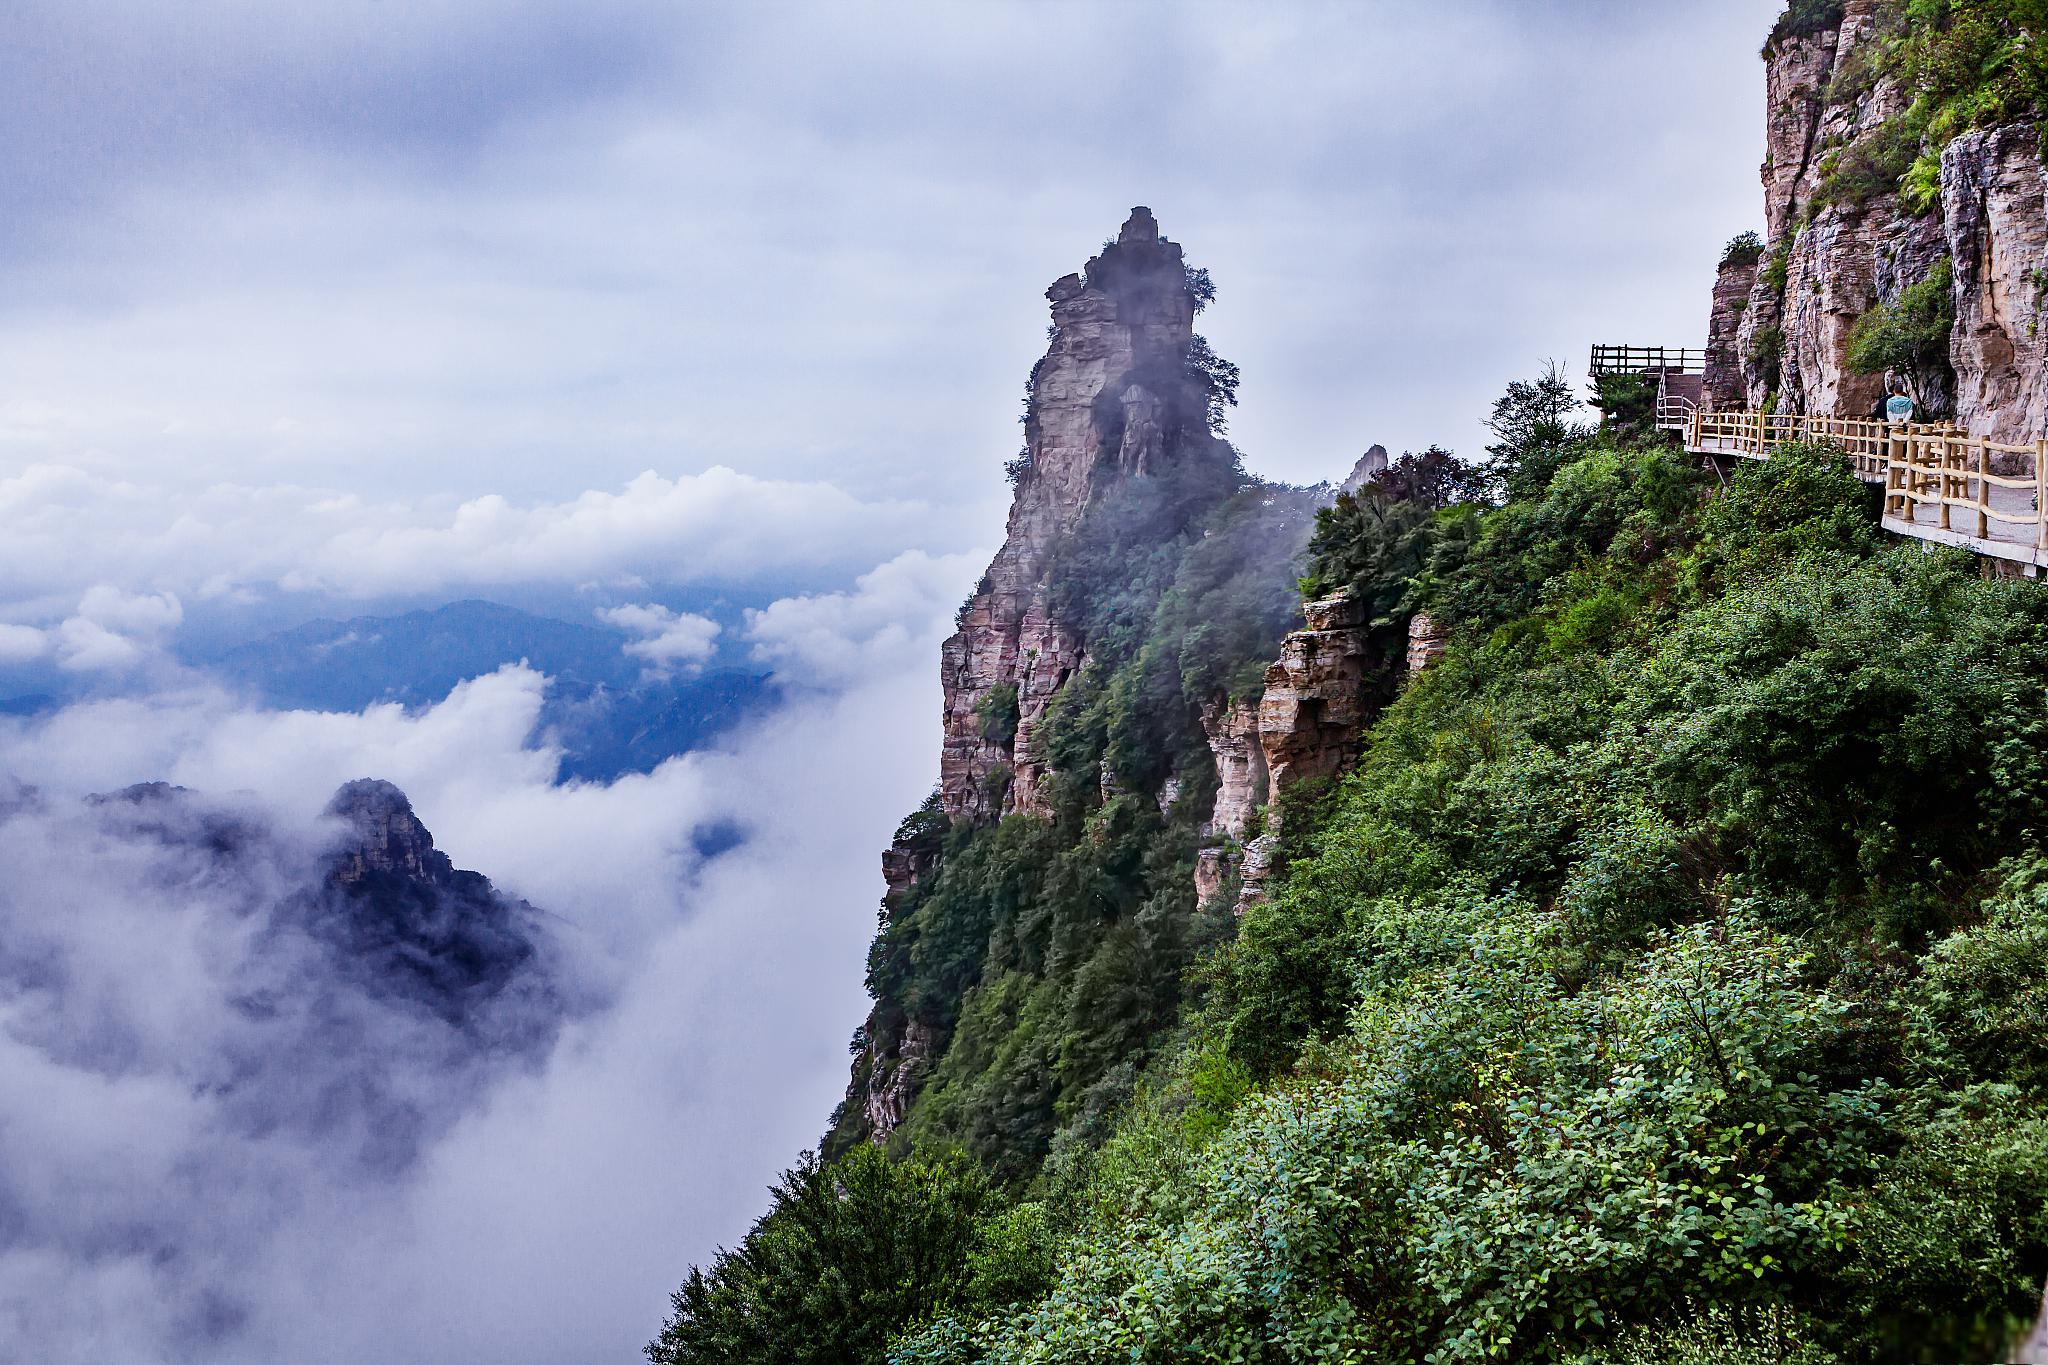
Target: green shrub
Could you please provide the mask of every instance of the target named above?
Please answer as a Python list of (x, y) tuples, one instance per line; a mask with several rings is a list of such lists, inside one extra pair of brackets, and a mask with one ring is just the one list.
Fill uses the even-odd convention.
[(994, 686), (978, 700), (975, 708), (983, 739), (993, 744), (1006, 747), (1013, 742), (1020, 719), (1019, 691), (1013, 682)]
[(1875, 305), (1858, 319), (1851, 333), (1846, 356), (1849, 366), (1859, 373), (1872, 374), (1895, 371), (1915, 377), (1923, 389), (1937, 388), (1949, 369), (1949, 348), (1955, 320), (1952, 260), (1942, 256), (1922, 280), (1900, 291), (1895, 299)]
[(1763, 256), (1765, 248), (1761, 238), (1755, 231), (1745, 231), (1730, 240), (1725, 247), (1719, 263), (1723, 271), (1732, 267), (1745, 267), (1756, 264)]
[(995, 1204), (992, 1188), (972, 1167), (955, 1161), (892, 1163), (874, 1148), (862, 1147), (828, 1167), (808, 1154), (773, 1187), (771, 1208), (736, 1249), (719, 1252), (708, 1271), (696, 1268), (673, 1297), (673, 1314), (646, 1354), (655, 1365), (881, 1365), (889, 1337), (957, 1299), (970, 1281), (970, 1253), (977, 1243), (976, 1218)]

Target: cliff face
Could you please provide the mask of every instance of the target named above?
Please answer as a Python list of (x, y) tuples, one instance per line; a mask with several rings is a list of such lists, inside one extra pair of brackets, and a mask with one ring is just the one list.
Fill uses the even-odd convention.
[(1877, 0), (1844, 0), (1839, 21), (1816, 32), (1779, 39), (1767, 52), (1767, 154), (1762, 173), (1769, 250), (1731, 329), (1732, 293), (1741, 286), (1741, 273), (1725, 271), (1717, 283), (1709, 332), (1708, 394), (1717, 405), (1760, 407), (1775, 399), (1779, 411), (1866, 417), (1883, 396), (1885, 375), (1858, 372), (1847, 357), (1856, 322), (1875, 306), (1893, 302), (1952, 258), (1955, 319), (1946, 363), (1901, 372), (1925, 416), (1952, 416), (1968, 430), (2002, 440), (2031, 440), (2040, 435), (2048, 354), (2038, 322), (2048, 250), (2038, 129), (2020, 124), (1965, 133), (1941, 150), (1938, 196), (1911, 206), (1899, 191), (1899, 176), (1918, 146), (1908, 111), (1915, 94), (1887, 72), (1880, 57), (1897, 17)]
[(1161, 236), (1149, 209), (1135, 208), (1116, 239), (1079, 274), (1062, 277), (1047, 290), (1053, 320), (1048, 350), (1033, 371), (1026, 412), (1026, 446), (1004, 543), (959, 618), (959, 629), (943, 647), (944, 729), (940, 789), (944, 812), (953, 819), (981, 823), (1011, 811), (1037, 811), (1042, 766), (1032, 742), (1048, 702), (1083, 662), (1084, 642), (1076, 622), (1063, 620), (1048, 594), (1048, 571), (1061, 538), (1076, 530), (1088, 508), (1110, 488), (1135, 475), (1158, 473), (1174, 461), (1231, 459), (1228, 449), (1207, 427), (1207, 391), (1186, 369), (1196, 307), (1179, 245)]

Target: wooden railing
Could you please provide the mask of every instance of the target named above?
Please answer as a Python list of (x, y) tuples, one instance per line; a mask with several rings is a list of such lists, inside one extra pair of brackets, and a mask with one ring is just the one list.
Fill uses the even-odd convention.
[(1765, 459), (1777, 448), (1795, 442), (1827, 443), (1845, 452), (1859, 477), (1884, 485), (1883, 525), (1899, 534), (1967, 546), (1988, 555), (2048, 566), (2048, 440), (2025, 444), (2000, 443), (1973, 436), (1949, 424), (1894, 424), (1878, 420), (1763, 413), (1694, 411), (1685, 426), (1684, 442), (1691, 452)]
[[(2022, 541), (2037, 551), (2048, 549), (2048, 496), (2048, 441), (2027, 445), (1995, 443), (1957, 433), (1908, 438), (1889, 461), (1886, 478), (1885, 518), (1918, 526), (1923, 508), (1934, 511), (1934, 527), (1974, 541)], [(1965, 508), (1965, 527), (1954, 526), (1956, 510)]]
[(1884, 421), (1754, 412), (1714, 412), (1701, 410), (1694, 413), (1686, 438), (1689, 448), (1705, 452), (1734, 454), (1751, 458), (1766, 458), (1773, 447), (1796, 442), (1829, 442), (1845, 452), (1859, 476), (1871, 481), (1882, 481), (1893, 441), (1901, 433), (1930, 432), (1952, 433), (1954, 428), (1890, 424)]
[(1681, 348), (1593, 345), (1587, 373), (1593, 377), (1615, 374), (1645, 374), (1668, 371), (1678, 373), (1703, 373), (1706, 355), (1704, 350)]

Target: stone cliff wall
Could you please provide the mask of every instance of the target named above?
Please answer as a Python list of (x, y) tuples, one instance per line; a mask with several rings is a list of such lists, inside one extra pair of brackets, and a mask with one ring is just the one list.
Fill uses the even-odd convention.
[[(982, 822), (1012, 811), (1036, 811), (1042, 770), (1032, 743), (1047, 704), (1084, 661), (1084, 643), (1074, 623), (1058, 620), (1047, 593), (1051, 555), (1103, 491), (1132, 475), (1158, 472), (1175, 460), (1229, 457), (1206, 425), (1207, 395), (1185, 371), (1195, 311), (1180, 246), (1161, 236), (1149, 209), (1135, 208), (1116, 240), (1078, 274), (1063, 277), (1048, 289), (1053, 324), (1048, 350), (1033, 371), (1026, 416), (1026, 451), (1003, 545), (959, 617), (958, 631), (943, 647), (944, 729), (940, 789), (945, 812), (954, 819)], [(1017, 722), (1009, 733), (990, 725), (986, 698), (1014, 686)]]
[(1946, 368), (1902, 374), (1926, 417), (1952, 416), (1964, 428), (1999, 440), (2030, 441), (2041, 435), (2048, 388), (2048, 340), (2039, 326), (2048, 249), (2039, 136), (2030, 124), (1966, 132), (1942, 150), (1939, 199), (1917, 213), (1876, 167), (1897, 163), (1886, 150), (1914, 96), (1877, 67), (1887, 12), (1879, 0), (1846, 0), (1838, 26), (1777, 42), (1767, 53), (1766, 159), (1762, 171), (1768, 250), (1739, 310), (1732, 299), (1741, 275), (1725, 271), (1717, 282), (1710, 324), (1707, 393), (1721, 407), (1777, 405), (1779, 411), (1866, 417), (1883, 397), (1885, 375), (1856, 373), (1846, 354), (1859, 317), (1928, 277), (1944, 256), (1953, 260), (1956, 316)]

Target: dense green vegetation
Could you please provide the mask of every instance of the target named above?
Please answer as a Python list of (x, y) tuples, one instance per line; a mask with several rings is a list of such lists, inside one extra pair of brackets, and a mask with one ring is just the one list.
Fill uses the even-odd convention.
[[(2043, 0), (1883, 0), (1873, 17), (1876, 37), (1851, 51), (1832, 75), (1826, 97), (1837, 104), (1855, 100), (1882, 79), (1894, 81), (1910, 96), (1907, 108), (1852, 142), (1827, 150), (1821, 163), (1822, 180), (1807, 210), (1810, 214), (1833, 202), (1858, 206), (1897, 192), (1916, 213), (1930, 210), (1939, 198), (1939, 163), (1942, 149), (1968, 130), (2039, 117), (2048, 107), (2048, 54), (2040, 41), (2048, 32), (2048, 3)], [(1772, 47), (1788, 37), (1832, 26), (1840, 20), (1840, 4), (1801, 0), (1790, 8), (1773, 35)]]
[[(1086, 554), (1074, 561), (1093, 630), (1125, 643), (1057, 707), (1058, 818), (927, 833), (942, 861), (877, 950), (878, 981), (953, 1039), (891, 1149), (911, 1196), (867, 1195), (879, 1158), (854, 1148), (845, 1204), (874, 1244), (776, 1209), (742, 1248), (687, 1285), (656, 1361), (699, 1360), (677, 1347), (733, 1303), (784, 1335), (716, 1337), (727, 1361), (1067, 1362), (1237, 1360), (1902, 1363), (1993, 1359), (2037, 1305), (2048, 1263), (2048, 742), (2048, 598), (2035, 583), (1986, 580), (1966, 556), (1883, 544), (1867, 491), (1827, 449), (1794, 448), (1721, 484), (1665, 448), (1567, 426), (1569, 399), (1523, 384), (1504, 401), (1488, 477), (1515, 496), (1430, 510), (1364, 495), (1319, 516), (1305, 586), (1351, 585), (1390, 622), (1423, 607), (1456, 627), (1452, 653), (1389, 705), (1341, 789), (1287, 817), (1294, 854), (1283, 882), (1238, 925), (1199, 910), (1186, 888), (1191, 825), (1152, 799), (1168, 769), (1195, 774), (1204, 760), (1166, 700), (1219, 683), (1189, 644), (1214, 592), (1266, 601), (1182, 539), (1126, 598)], [(856, 1274), (887, 1279), (854, 1310), (836, 1285)], [(1257, 539), (1236, 494), (1206, 514)]]
[(1850, 368), (1867, 375), (1895, 371), (1913, 377), (1922, 392), (1940, 383), (1948, 372), (1950, 335), (1955, 321), (1952, 260), (1945, 256), (1937, 261), (1925, 278), (1901, 290), (1893, 301), (1878, 303), (1858, 319), (1850, 338), (1846, 356)]

